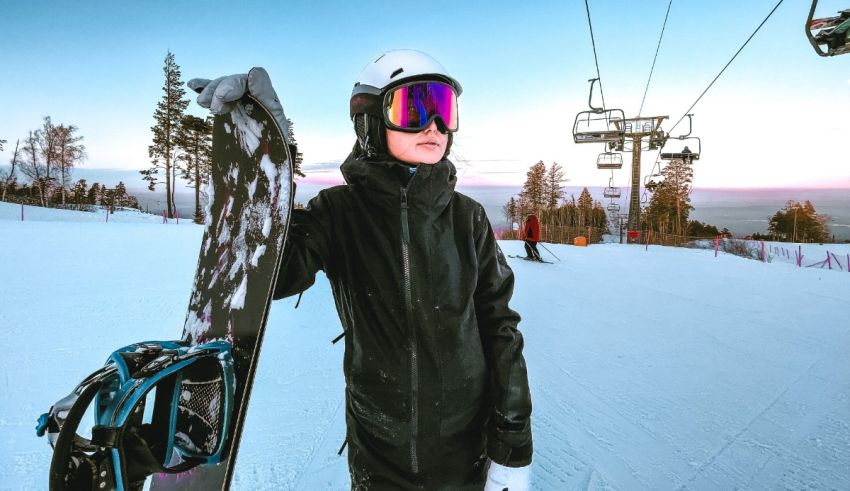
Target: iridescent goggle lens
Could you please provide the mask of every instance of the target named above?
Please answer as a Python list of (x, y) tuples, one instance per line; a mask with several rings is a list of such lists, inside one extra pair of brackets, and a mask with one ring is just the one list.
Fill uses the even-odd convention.
[(394, 88), (386, 94), (384, 101), (384, 118), (389, 128), (410, 132), (417, 132), (426, 128), (438, 116), (449, 132), (457, 131), (458, 125), (457, 94), (451, 85), (443, 82), (414, 82)]

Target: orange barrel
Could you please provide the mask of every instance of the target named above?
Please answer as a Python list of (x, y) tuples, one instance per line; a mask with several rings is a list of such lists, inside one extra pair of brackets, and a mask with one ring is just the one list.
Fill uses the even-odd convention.
[(575, 246), (579, 246), (586, 247), (587, 245), (587, 241), (586, 237), (582, 236), (579, 236), (574, 239), (574, 244)]

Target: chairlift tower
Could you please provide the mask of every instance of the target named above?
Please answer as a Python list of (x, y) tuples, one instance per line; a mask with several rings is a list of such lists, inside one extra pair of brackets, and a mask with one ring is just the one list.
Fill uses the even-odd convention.
[(632, 141), (632, 168), (631, 191), (628, 214), (628, 231), (640, 231), (640, 175), (640, 165), (644, 139), (648, 139), (647, 150), (655, 150), (663, 146), (666, 136), (661, 127), (662, 122), (669, 116), (639, 116), (639, 117), (620, 120), (616, 119), (612, 120), (618, 131), (622, 132), (624, 141)]

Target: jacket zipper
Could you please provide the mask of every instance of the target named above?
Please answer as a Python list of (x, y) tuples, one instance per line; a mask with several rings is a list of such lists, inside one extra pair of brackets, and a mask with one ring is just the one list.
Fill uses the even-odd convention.
[(401, 187), (401, 196), (402, 251), (404, 282), (404, 292), (407, 324), (410, 330), (411, 353), (410, 358), (411, 392), (411, 437), (410, 442), (411, 468), (413, 473), (418, 473), (418, 459), (416, 445), (418, 434), (418, 366), (417, 355), (418, 349), (417, 334), (413, 326), (413, 311), (410, 257), (410, 235), (408, 219), (408, 204), (406, 187)]

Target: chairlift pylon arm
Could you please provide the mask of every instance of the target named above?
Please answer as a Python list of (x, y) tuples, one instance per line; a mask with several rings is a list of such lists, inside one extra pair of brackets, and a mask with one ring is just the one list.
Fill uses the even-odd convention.
[(689, 128), (687, 133), (682, 135), (673, 136), (668, 133), (665, 136), (665, 141), (670, 138), (675, 138), (681, 140), (685, 140), (683, 139), (689, 138), (692, 132), (692, 121), (693, 113), (689, 113), (684, 116), (688, 117), (689, 124)]
[(822, 57), (827, 57), (830, 55), (826, 52), (824, 52), (814, 38), (811, 31), (811, 25), (815, 11), (817, 6), (818, 0), (812, 0), (812, 4), (804, 27), (806, 35), (810, 43), (813, 47), (817, 54)]
[(598, 78), (592, 78), (587, 81), (591, 83), (590, 87), (588, 99), (588, 105), (592, 112), (596, 113), (600, 113), (604, 111), (604, 108), (597, 108), (592, 105), (592, 97), (594, 84), (600, 79)]

